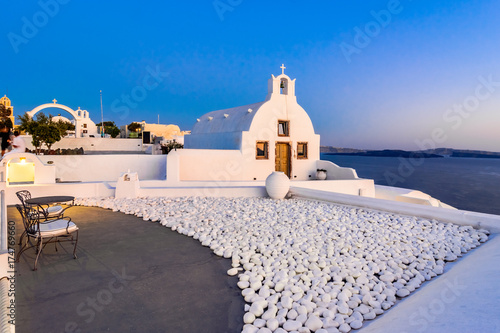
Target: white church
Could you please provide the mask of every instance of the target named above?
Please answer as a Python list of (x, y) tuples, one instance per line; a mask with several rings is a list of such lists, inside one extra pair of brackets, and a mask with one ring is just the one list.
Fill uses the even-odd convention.
[(81, 110), (79, 106), (77, 110), (72, 109), (67, 106), (60, 104), (58, 104), (56, 99), (55, 99), (50, 103), (43, 104), (26, 113), (32, 118), (36, 115), (35, 114), (45, 109), (55, 108), (63, 110), (67, 112), (71, 115), (73, 119), (69, 119), (65, 117), (60, 115), (53, 117), (53, 121), (57, 121), (60, 120), (71, 123), (75, 126), (75, 130), (73, 134), (75, 138), (89, 137), (98, 135), (97, 127), (91, 119), (88, 110)]
[[(319, 158), (320, 136), (315, 133), (313, 125), (307, 113), (297, 102), (295, 94), (295, 81), (283, 73), (286, 67), (282, 66), (282, 75), (273, 76), (268, 81), (268, 94), (264, 101), (244, 106), (210, 112), (200, 117), (192, 128), (191, 135), (185, 136), (185, 149), (175, 152), (179, 157), (180, 180), (264, 180), (273, 171), (283, 171), (291, 180), (301, 180), (314, 179)], [(171, 158), (169, 153), (169, 168)]]

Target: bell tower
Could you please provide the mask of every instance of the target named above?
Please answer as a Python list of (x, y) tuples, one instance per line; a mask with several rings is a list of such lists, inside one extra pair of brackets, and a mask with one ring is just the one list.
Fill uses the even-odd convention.
[(295, 92), (295, 79), (291, 80), (283, 71), (287, 68), (282, 64), (281, 68), (282, 74), (276, 77), (273, 75), (268, 81), (268, 94), (265, 101), (275, 98), (282, 98), (284, 97), (288, 99), (292, 99), (296, 101)]
[(15, 118), (13, 114), (13, 107), (9, 98), (5, 95), (3, 96), (5, 97), (0, 98), (0, 105), (1, 103), (4, 107), (4, 113), (0, 115), (1, 118), (4, 119), (9, 118), (11, 121), (13, 126), (14, 124)]

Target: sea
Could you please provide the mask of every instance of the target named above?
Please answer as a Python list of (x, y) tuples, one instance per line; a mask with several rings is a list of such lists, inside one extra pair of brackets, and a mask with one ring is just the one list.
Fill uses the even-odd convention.
[(393, 157), (379, 157), (336, 155), (330, 155), (322, 153), (320, 159), (331, 161), (339, 166), (354, 168), (360, 178), (374, 179), (375, 184), (418, 190), (430, 195), (435, 198), (458, 209), (500, 215), (500, 159), (476, 158), (457, 158), (453, 157), (412, 159)]

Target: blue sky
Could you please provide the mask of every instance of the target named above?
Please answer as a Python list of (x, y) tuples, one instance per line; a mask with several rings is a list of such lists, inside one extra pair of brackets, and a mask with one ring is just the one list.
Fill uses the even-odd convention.
[(121, 125), (136, 121), (156, 122), (159, 113), (161, 123), (175, 123), (185, 130), (191, 129), (197, 117), (209, 111), (263, 101), (267, 92), (267, 80), (271, 74), (279, 74), (282, 62), (287, 68), (285, 73), (296, 80), (296, 94), (299, 102), (309, 114), (323, 145), (375, 149), (389, 148), (415, 150), (432, 146), (500, 151), (500, 26), (498, 1), (346, 1), (250, 1), (246, 0), (194, 1), (113, 1), (43, 0), (39, 1), (10, 1), (3, 4), (1, 48), (0, 94), (8, 93), (18, 115), (55, 98), (61, 103), (75, 109), (79, 106), (88, 110), (96, 123), (100, 121), (99, 90), (103, 90), (104, 120), (112, 120)]

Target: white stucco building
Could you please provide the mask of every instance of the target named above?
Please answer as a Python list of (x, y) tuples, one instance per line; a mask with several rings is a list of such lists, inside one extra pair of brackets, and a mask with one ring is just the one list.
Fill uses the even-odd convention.
[[(188, 133), (185, 131), (181, 131), (178, 125), (172, 124), (150, 124), (142, 121), (140, 122), (134, 122), (141, 126), (138, 132), (135, 132), (136, 137), (139, 132), (150, 132), (151, 138), (156, 137), (163, 137), (165, 141), (171, 141), (175, 140), (177, 142), (184, 143), (184, 135)], [(128, 125), (124, 125), (120, 127), (120, 137), (124, 138), (128, 138), (132, 132), (128, 131)]]
[[(199, 169), (203, 169), (216, 178), (225, 177), (232, 180), (263, 180), (273, 171), (282, 171), (294, 180), (304, 180), (313, 178), (317, 168), (316, 163), (319, 159), (320, 136), (315, 133), (311, 120), (306, 112), (297, 102), (295, 94), (295, 81), (284, 74), (284, 66), (282, 66), (282, 74), (278, 76), (273, 75), (268, 81), (268, 94), (264, 101), (244, 106), (210, 112), (200, 117), (192, 128), (191, 135), (185, 137), (185, 149), (178, 152), (186, 162), (180, 168), (182, 173), (188, 170), (192, 174), (196, 174), (196, 180), (201, 179), (201, 171), (193, 170), (195, 166)], [(204, 156), (204, 162), (196, 166), (195, 156)], [(181, 179), (192, 178), (187, 174), (181, 175)], [(226, 174), (221, 176), (221, 170), (225, 170)]]

